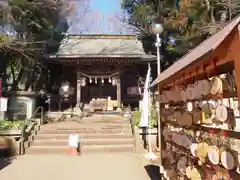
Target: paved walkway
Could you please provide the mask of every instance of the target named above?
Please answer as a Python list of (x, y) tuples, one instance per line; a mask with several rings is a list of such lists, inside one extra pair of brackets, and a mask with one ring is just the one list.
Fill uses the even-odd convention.
[(130, 153), (124, 154), (118, 154), (94, 154), (79, 156), (34, 156), (28, 155), (22, 156), (12, 162), (11, 164), (0, 170), (0, 179), (3, 180), (66, 180), (154, 180), (154, 177), (150, 178), (147, 172), (145, 167), (148, 163), (141, 156), (134, 154)]

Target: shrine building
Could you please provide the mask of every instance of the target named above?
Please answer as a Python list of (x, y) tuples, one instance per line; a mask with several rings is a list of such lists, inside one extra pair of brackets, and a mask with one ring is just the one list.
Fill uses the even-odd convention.
[[(69, 103), (74, 107), (83, 104), (89, 104), (94, 99), (107, 99), (116, 102), (115, 106), (118, 108), (130, 105), (133, 107), (137, 107), (141, 97), (140, 79), (145, 77), (147, 72), (148, 62), (154, 60), (156, 56), (147, 55), (145, 54), (141, 41), (139, 41), (135, 35), (69, 35), (63, 39), (57, 53), (49, 56), (49, 62), (52, 62), (51, 79), (51, 83), (64, 80), (68, 81), (70, 85), (74, 90), (72, 97), (68, 99)], [(58, 77), (60, 73), (62, 78)]]

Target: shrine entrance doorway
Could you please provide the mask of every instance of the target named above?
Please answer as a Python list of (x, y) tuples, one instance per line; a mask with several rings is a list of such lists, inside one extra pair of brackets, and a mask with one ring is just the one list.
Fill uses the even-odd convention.
[(94, 80), (91, 84), (90, 82), (86, 83), (86, 86), (82, 87), (82, 93), (81, 98), (82, 96), (82, 102), (85, 103), (89, 103), (92, 99), (96, 99), (100, 98), (107, 99), (109, 98), (113, 100), (117, 100), (117, 90), (116, 86), (113, 86), (112, 83), (107, 82), (109, 81), (104, 80), (104, 83), (100, 82), (95, 82)]

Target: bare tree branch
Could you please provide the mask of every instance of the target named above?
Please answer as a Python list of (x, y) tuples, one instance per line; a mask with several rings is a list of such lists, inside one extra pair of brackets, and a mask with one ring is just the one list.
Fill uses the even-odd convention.
[(137, 29), (137, 31), (138, 31), (142, 34), (147, 34), (149, 33), (145, 31), (145, 30), (135, 23), (122, 19), (116, 16), (116, 18), (120, 21), (125, 24), (127, 24), (131, 26), (135, 29)]

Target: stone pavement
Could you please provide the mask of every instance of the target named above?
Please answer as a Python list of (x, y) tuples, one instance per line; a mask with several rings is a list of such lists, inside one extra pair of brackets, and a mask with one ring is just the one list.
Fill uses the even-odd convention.
[(108, 154), (92, 154), (80, 156), (54, 155), (49, 156), (47, 155), (30, 155), (20, 156), (10, 164), (4, 168), (0, 170), (0, 179), (3, 180), (67, 180), (153, 180), (159, 178), (153, 178), (154, 176), (150, 178), (147, 172), (145, 166), (149, 164), (142, 156), (132, 153), (120, 153)]

